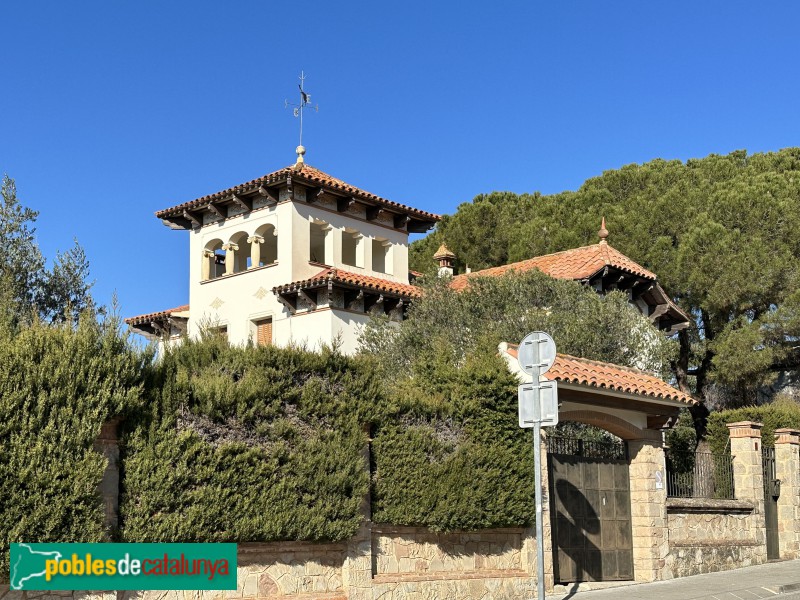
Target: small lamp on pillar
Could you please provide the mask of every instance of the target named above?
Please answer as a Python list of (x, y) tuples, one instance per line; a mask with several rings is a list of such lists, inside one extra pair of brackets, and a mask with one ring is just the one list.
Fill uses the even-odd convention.
[(439, 277), (447, 276), (452, 277), (454, 273), (454, 264), (456, 257), (456, 255), (448, 249), (444, 243), (443, 243), (436, 252), (433, 257), (435, 261), (437, 261), (439, 265), (438, 273)]

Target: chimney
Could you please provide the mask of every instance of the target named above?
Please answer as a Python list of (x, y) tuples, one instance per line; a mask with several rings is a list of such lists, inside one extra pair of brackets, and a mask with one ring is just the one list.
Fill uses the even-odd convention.
[(457, 256), (449, 250), (443, 242), (433, 257), (435, 261), (437, 261), (439, 265), (438, 275), (441, 277), (445, 276), (452, 277), (454, 273), (454, 263)]

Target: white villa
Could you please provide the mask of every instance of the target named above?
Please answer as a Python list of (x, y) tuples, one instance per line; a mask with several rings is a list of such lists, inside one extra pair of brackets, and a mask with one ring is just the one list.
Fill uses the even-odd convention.
[[(243, 184), (156, 212), (156, 216), (172, 229), (190, 231), (189, 305), (125, 319), (133, 330), (164, 345), (187, 335), (196, 337), (202, 328), (215, 329), (234, 344), (298, 344), (313, 349), (336, 342), (344, 353), (356, 352), (360, 330), (374, 314), (383, 314), (395, 321), (401, 321), (410, 302), (421, 293), (413, 283), (408, 266), (408, 234), (428, 232), (439, 219), (438, 215), (393, 202), (343, 182), (303, 162), (304, 148), (300, 145), (296, 164)], [(659, 329), (670, 335), (689, 325), (689, 317), (676, 306), (658, 283), (656, 275), (613, 248), (607, 241), (608, 231), (602, 221), (599, 243), (453, 277), (453, 289), (466, 288), (471, 277), (500, 275), (505, 272), (538, 269), (553, 277), (577, 280), (601, 293), (611, 290), (625, 290), (631, 301)], [(452, 276), (455, 255), (443, 245), (434, 256), (440, 266), (439, 275)]]
[(312, 350), (338, 340), (344, 353), (356, 351), (360, 326), (367, 322), (371, 314), (382, 313), (400, 321), (410, 300), (420, 293), (409, 281), (408, 236), (410, 232), (425, 232), (434, 226), (440, 216), (375, 196), (303, 163), (303, 147), (299, 147), (297, 164), (225, 190), (159, 211), (155, 215), (172, 229), (190, 231), (189, 305), (125, 319), (132, 330), (165, 344), (184, 335), (196, 336), (203, 327), (219, 330), (232, 344), (303, 344)]

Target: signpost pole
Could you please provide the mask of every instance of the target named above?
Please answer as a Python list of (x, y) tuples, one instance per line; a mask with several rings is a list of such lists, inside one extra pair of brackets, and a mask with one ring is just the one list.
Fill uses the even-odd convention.
[(519, 385), (519, 426), (525, 428), (531, 427), (533, 431), (533, 444), (535, 479), (535, 518), (537, 553), (537, 600), (544, 600), (544, 552), (542, 492), (541, 426), (555, 426), (558, 422), (558, 391), (556, 381), (542, 381), (543, 374), (549, 370), (556, 358), (556, 347), (551, 337), (545, 333), (536, 331), (527, 335), (519, 345), (517, 357), (521, 370), (532, 377), (531, 383)]
[(534, 423), (533, 432), (533, 445), (535, 469), (535, 509), (537, 548), (537, 600), (544, 600), (544, 547), (542, 513), (541, 449), (540, 445), (541, 425), (538, 420)]

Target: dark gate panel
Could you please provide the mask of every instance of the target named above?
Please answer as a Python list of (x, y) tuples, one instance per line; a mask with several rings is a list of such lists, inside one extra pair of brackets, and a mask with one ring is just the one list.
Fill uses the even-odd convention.
[[(548, 459), (553, 536), (555, 576), (557, 582), (633, 580), (633, 564), (629, 474), (628, 461), (620, 458), (617, 446), (606, 451), (597, 443), (585, 442), (574, 448), (566, 447), (562, 444), (552, 444)], [(583, 455), (557, 453), (564, 452), (579, 452)]]
[(780, 481), (776, 478), (775, 448), (762, 447), (762, 458), (764, 493), (767, 552), (767, 559), (776, 559), (780, 558), (777, 502), (780, 495)]

